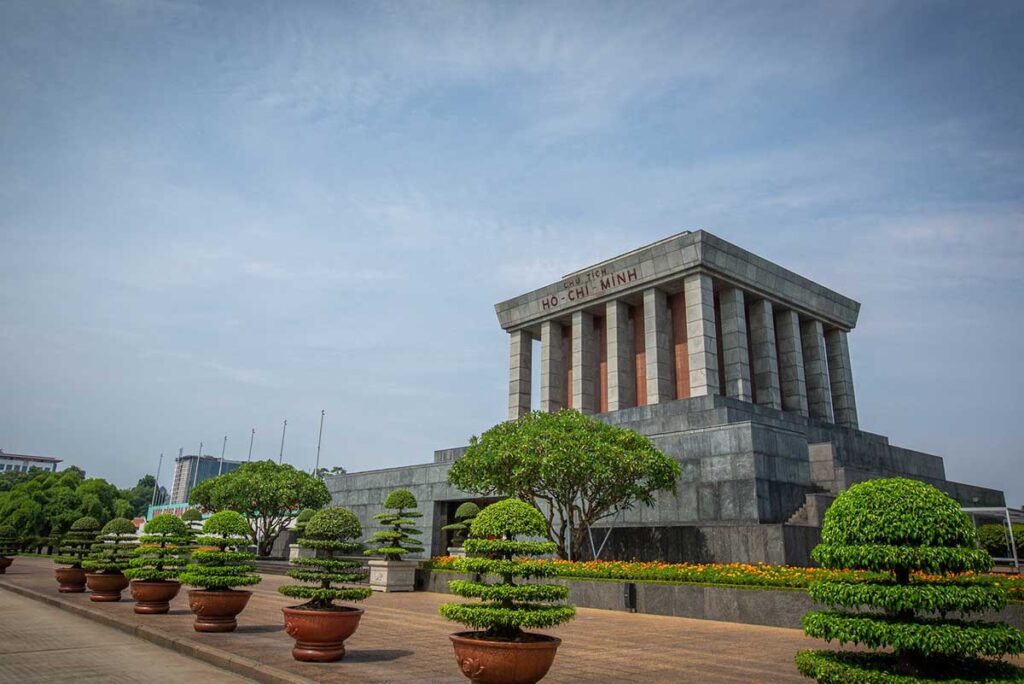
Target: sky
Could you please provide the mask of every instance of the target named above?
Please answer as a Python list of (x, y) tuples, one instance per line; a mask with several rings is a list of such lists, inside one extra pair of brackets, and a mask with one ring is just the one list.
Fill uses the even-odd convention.
[(155, 470), (163, 452), (162, 484), (179, 450), (209, 453), (245, 460), (254, 427), (254, 458), (277, 458), (286, 418), (285, 461), (309, 470), (315, 462), (320, 411), (326, 411), (320, 464), (358, 470), (430, 461), (434, 449), (458, 446), (507, 416), (508, 341), (492, 305), (554, 281), (565, 273), (683, 230), (703, 228), (863, 303), (850, 343), (861, 427), (903, 446), (943, 455), (950, 479), (1004, 489), (1010, 505), (1024, 505), (1021, 393), (1024, 367), (1024, 3), (1008, 2), (320, 3), (113, 1), (43, 3), (9, 0), (0, 5), (0, 444), (7, 452), (53, 455), (124, 486)]

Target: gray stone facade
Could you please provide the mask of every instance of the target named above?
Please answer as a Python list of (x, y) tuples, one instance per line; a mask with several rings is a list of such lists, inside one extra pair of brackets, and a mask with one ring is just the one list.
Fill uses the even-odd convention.
[[(1005, 497), (998, 491), (946, 480), (942, 458), (890, 445), (886, 437), (859, 430), (848, 339), (860, 312), (858, 303), (705, 232), (684, 233), (568, 275), (559, 282), (496, 305), (498, 320), (510, 334), (509, 415), (512, 420), (530, 408), (532, 344), (540, 343), (540, 409), (553, 412), (569, 405), (608, 423), (641, 432), (680, 464), (682, 473), (674, 492), (658, 495), (655, 505), (624, 512), (593, 530), (597, 538), (609, 537), (604, 556), (666, 561), (808, 563), (825, 508), (847, 486), (866, 479), (898, 475), (929, 481), (967, 506), (1002, 506)], [(353, 508), (369, 536), (388, 491), (408, 487), (421, 503), (427, 555), (443, 553), (446, 541), (440, 526), (449, 523), (459, 501), (486, 502), (447, 485), (447, 470), (464, 449), (436, 451), (433, 463), (334, 476), (327, 481), (335, 503)]]

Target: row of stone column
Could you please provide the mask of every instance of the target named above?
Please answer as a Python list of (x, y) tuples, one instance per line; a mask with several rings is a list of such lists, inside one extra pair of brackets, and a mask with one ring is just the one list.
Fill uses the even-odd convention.
[[(637, 369), (630, 326), (630, 306), (616, 299), (605, 304), (607, 410), (612, 411), (643, 404), (652, 404), (677, 399), (676, 368), (686, 369), (690, 397), (720, 394), (854, 428), (858, 425), (846, 331), (824, 327), (821, 321), (803, 318), (792, 309), (781, 309), (777, 315), (771, 302), (760, 298), (748, 299), (743, 291), (732, 286), (720, 289), (717, 309), (722, 321), (717, 322), (714, 283), (707, 274), (694, 274), (684, 279), (686, 362), (677, 364), (667, 293), (655, 287), (644, 290), (642, 315), (647, 397), (637, 398)], [(586, 413), (596, 413), (601, 405), (597, 370), (598, 342), (592, 313), (580, 311), (572, 313), (569, 359), (563, 350), (562, 322), (546, 321), (541, 324), (540, 410), (556, 411), (569, 405)], [(509, 414), (511, 420), (531, 411), (532, 336), (526, 331), (511, 332)], [(719, 331), (723, 358), (719, 364)], [(566, 386), (571, 368), (571, 387)]]

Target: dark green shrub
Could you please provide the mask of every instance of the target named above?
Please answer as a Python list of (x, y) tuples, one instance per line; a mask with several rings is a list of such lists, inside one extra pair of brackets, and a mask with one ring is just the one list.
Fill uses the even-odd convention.
[(469, 536), (471, 524), (474, 518), (479, 514), (480, 510), (478, 506), (472, 502), (464, 502), (456, 509), (455, 514), (456, 522), (442, 527), (443, 530), (452, 532), (452, 546), (461, 546), (465, 539)]
[[(1024, 633), (1003, 624), (944, 619), (948, 612), (967, 614), (1000, 609), (1007, 603), (1005, 590), (989, 578), (953, 577), (951, 573), (982, 572), (992, 564), (987, 551), (977, 549), (976, 530), (956, 502), (934, 487), (914, 480), (895, 478), (861, 482), (840, 495), (825, 514), (821, 543), (811, 554), (825, 568), (845, 568), (883, 573), (858, 584), (836, 579), (813, 582), (808, 591), (810, 598), (839, 610), (809, 612), (802, 621), (807, 636), (866, 646), (871, 649), (888, 648), (892, 653), (840, 653), (824, 651), (803, 651), (795, 658), (800, 672), (821, 682), (886, 683), (918, 681), (971, 682), (1024, 681), (1024, 673), (984, 658), (1024, 652)], [(941, 577), (924, 579), (910, 574), (916, 570)]]
[(305, 536), (297, 541), (299, 547), (313, 549), (323, 555), (313, 558), (294, 558), (289, 562), (296, 567), (285, 573), (290, 577), (315, 586), (286, 585), (279, 587), (279, 592), (285, 596), (307, 599), (307, 603), (298, 607), (317, 610), (329, 610), (333, 608), (332, 600), (362, 601), (372, 594), (372, 590), (364, 587), (348, 588), (331, 586), (340, 583), (359, 583), (365, 580), (365, 571), (359, 562), (334, 558), (335, 554), (353, 553), (361, 547), (356, 541), (363, 533), (358, 518), (350, 511), (342, 507), (331, 507), (317, 512), (311, 517), (305, 527)]
[(241, 546), (245, 546), (249, 543), (250, 532), (248, 524), (242, 515), (233, 511), (223, 511), (208, 518), (203, 525), (202, 534), (196, 541), (204, 547), (215, 547), (215, 550), (203, 549), (193, 551), (190, 562), (177, 578), (184, 584), (212, 591), (225, 591), (235, 587), (257, 584), (263, 579), (255, 573), (255, 554), (236, 549)]
[(188, 526), (179, 518), (171, 514), (162, 514), (155, 517), (146, 524), (143, 535), (139, 538), (140, 544), (135, 550), (130, 566), (124, 573), (129, 579), (148, 581), (162, 581), (176, 579), (188, 560), (189, 546)]
[[(1012, 551), (1008, 531), (1005, 524), (986, 524), (978, 528), (979, 543), (982, 549), (986, 550), (991, 556), (1003, 558), (1012, 557)], [(1024, 524), (1015, 523), (1011, 526), (1019, 557), (1024, 551), (1021, 547), (1024, 542)]]
[(423, 532), (414, 527), (416, 518), (422, 517), (422, 513), (412, 510), (418, 507), (416, 499), (408, 489), (398, 489), (391, 492), (386, 499), (383, 507), (388, 511), (374, 516), (387, 529), (375, 532), (372, 536), (371, 543), (376, 544), (376, 548), (366, 550), (365, 555), (382, 555), (388, 560), (401, 560), (402, 554), (422, 552), (423, 548), (418, 538)]
[(74, 568), (82, 568), (84, 560), (91, 549), (101, 528), (99, 521), (92, 517), (86, 516), (74, 521), (68, 533), (64, 535), (59, 551), (59, 555), (54, 558), (54, 562), (60, 565), (64, 565)]
[(92, 547), (88, 557), (82, 562), (82, 568), (88, 571), (96, 573), (119, 573), (128, 568), (135, 548), (138, 543), (135, 526), (131, 521), (125, 518), (115, 518), (104, 526)]
[(201, 512), (198, 508), (189, 508), (181, 516), (181, 520), (186, 524), (187, 532), (190, 542), (194, 544), (202, 530), (203, 520), (203, 516)]
[(20, 549), (20, 541), (14, 528), (9, 525), (0, 525), (0, 557), (10, 558), (17, 555)]
[(301, 535), (304, 531), (306, 525), (316, 512), (314, 509), (308, 508), (303, 508), (300, 512), (295, 521), (293, 528)]
[(456, 571), (500, 577), (498, 582), (456, 580), (449, 583), (450, 590), (459, 596), (483, 599), (479, 604), (443, 604), (439, 609), (441, 615), (452, 621), (485, 631), (487, 637), (496, 640), (523, 640), (522, 628), (540, 628), (554, 626), (572, 620), (576, 609), (570, 605), (548, 605), (568, 598), (568, 588), (561, 585), (537, 584), (515, 584), (512, 578), (554, 575), (554, 568), (519, 562), (514, 557), (554, 553), (558, 545), (549, 541), (519, 541), (516, 536), (545, 537), (546, 523), (541, 513), (528, 503), (517, 499), (507, 499), (484, 508), (475, 519), (471, 528), (472, 537), (465, 542), (466, 552), (490, 556), (454, 560)]

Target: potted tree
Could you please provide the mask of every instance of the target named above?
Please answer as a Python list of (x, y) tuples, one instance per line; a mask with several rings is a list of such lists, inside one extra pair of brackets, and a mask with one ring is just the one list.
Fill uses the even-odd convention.
[(814, 611), (803, 617), (803, 630), (808, 636), (867, 646), (870, 650), (886, 646), (889, 652), (803, 651), (795, 656), (799, 672), (820, 682), (987, 682), (1024, 682), (1024, 670), (984, 657), (1024, 653), (1024, 632), (1000, 623), (945, 618), (948, 613), (966, 614), (1001, 609), (1006, 605), (1006, 590), (992, 579), (969, 574), (988, 570), (992, 560), (985, 550), (977, 548), (977, 531), (958, 503), (931, 485), (901, 477), (859, 483), (842, 492), (825, 513), (821, 543), (811, 554), (823, 567), (868, 570), (876, 574), (860, 584), (836, 579), (815, 581), (808, 590), (810, 598), (839, 610)]
[(140, 538), (140, 546), (135, 549), (135, 556), (130, 562), (130, 567), (123, 573), (130, 580), (131, 594), (135, 601), (134, 612), (140, 614), (164, 614), (169, 612), (169, 602), (178, 595), (181, 586), (177, 576), (185, 565), (188, 555), (188, 528), (180, 518), (171, 514), (162, 514), (155, 517), (147, 523)]
[(60, 566), (67, 566), (55, 568), (55, 576), (59, 584), (59, 592), (64, 593), (83, 593), (86, 588), (86, 576), (82, 566), (92, 546), (95, 542), (101, 526), (98, 520), (89, 516), (78, 518), (71, 526), (69, 531), (64, 537), (59, 550), (59, 555), (54, 558), (54, 562)]
[(190, 541), (194, 542), (202, 530), (203, 520), (203, 516), (201, 512), (198, 508), (189, 508), (181, 514), (181, 519), (186, 525)]
[[(301, 510), (295, 521), (292, 529), (295, 531), (297, 537), (301, 537), (304, 533), (305, 527), (316, 511), (310, 508), (306, 508)], [(316, 557), (316, 549), (304, 548), (296, 542), (289, 544), (289, 560), (298, 557)]]
[(96, 602), (116, 602), (121, 600), (121, 593), (129, 583), (123, 572), (129, 565), (132, 553), (137, 544), (136, 529), (133, 523), (125, 518), (114, 518), (103, 527), (87, 558), (83, 561), (82, 566), (86, 573), (86, 584), (92, 592), (90, 600)]
[(286, 632), (297, 640), (291, 652), (296, 660), (323, 662), (340, 660), (345, 654), (344, 642), (357, 628), (364, 609), (355, 607), (333, 605), (334, 600), (362, 601), (372, 594), (372, 590), (365, 587), (339, 587), (331, 585), (342, 583), (357, 583), (365, 580), (365, 572), (359, 562), (336, 558), (335, 554), (352, 553), (361, 547), (356, 541), (363, 533), (358, 519), (350, 510), (340, 507), (332, 507), (315, 512), (304, 527), (304, 536), (297, 541), (300, 547), (318, 552), (319, 558), (295, 557), (290, 561), (294, 568), (285, 573), (290, 577), (315, 586), (287, 585), (279, 587), (279, 592), (285, 596), (307, 599), (307, 603), (283, 608)]
[(233, 632), (237, 626), (236, 616), (243, 610), (252, 594), (251, 590), (235, 590), (234, 587), (258, 584), (262, 578), (255, 574), (255, 555), (238, 549), (248, 544), (250, 530), (243, 515), (233, 511), (223, 511), (210, 516), (203, 525), (202, 534), (197, 540), (200, 545), (215, 548), (197, 550), (192, 553), (190, 561), (178, 579), (184, 584), (201, 588), (189, 591), (190, 608), (196, 616), (194, 630), (202, 632)]
[(4, 574), (7, 568), (13, 563), (13, 559), (17, 554), (20, 546), (16, 531), (11, 525), (0, 525), (0, 574)]
[(402, 559), (403, 554), (423, 552), (423, 548), (418, 538), (422, 531), (413, 526), (416, 518), (422, 517), (422, 513), (412, 510), (418, 507), (416, 499), (408, 489), (397, 489), (390, 493), (383, 504), (386, 512), (374, 515), (384, 529), (372, 534), (371, 543), (376, 544), (376, 548), (366, 550), (365, 555), (381, 555), (385, 559), (369, 561), (371, 590), (387, 592), (414, 591), (416, 561), (407, 561)]
[(455, 511), (456, 522), (443, 526), (442, 530), (452, 532), (451, 543), (447, 550), (449, 556), (458, 557), (465, 557), (465, 551), (462, 544), (469, 535), (472, 521), (480, 511), (479, 507), (473, 502), (463, 502)]
[(465, 542), (466, 552), (489, 556), (462, 558), (454, 561), (453, 568), (462, 572), (499, 577), (497, 582), (455, 580), (449, 583), (449, 589), (456, 595), (483, 599), (481, 604), (443, 604), (439, 610), (446, 619), (477, 629), (450, 635), (456, 659), (463, 674), (474, 682), (501, 684), (531, 684), (543, 678), (550, 668), (561, 640), (552, 636), (525, 631), (521, 628), (551, 627), (571, 620), (575, 614), (574, 606), (554, 603), (568, 598), (567, 586), (544, 584), (515, 584), (514, 577), (535, 577), (553, 574), (555, 568), (524, 564), (514, 557), (547, 554), (556, 551), (555, 542), (516, 540), (520, 536), (543, 537), (547, 534), (544, 516), (532, 505), (517, 499), (506, 499), (484, 508), (471, 524), (472, 537)]

